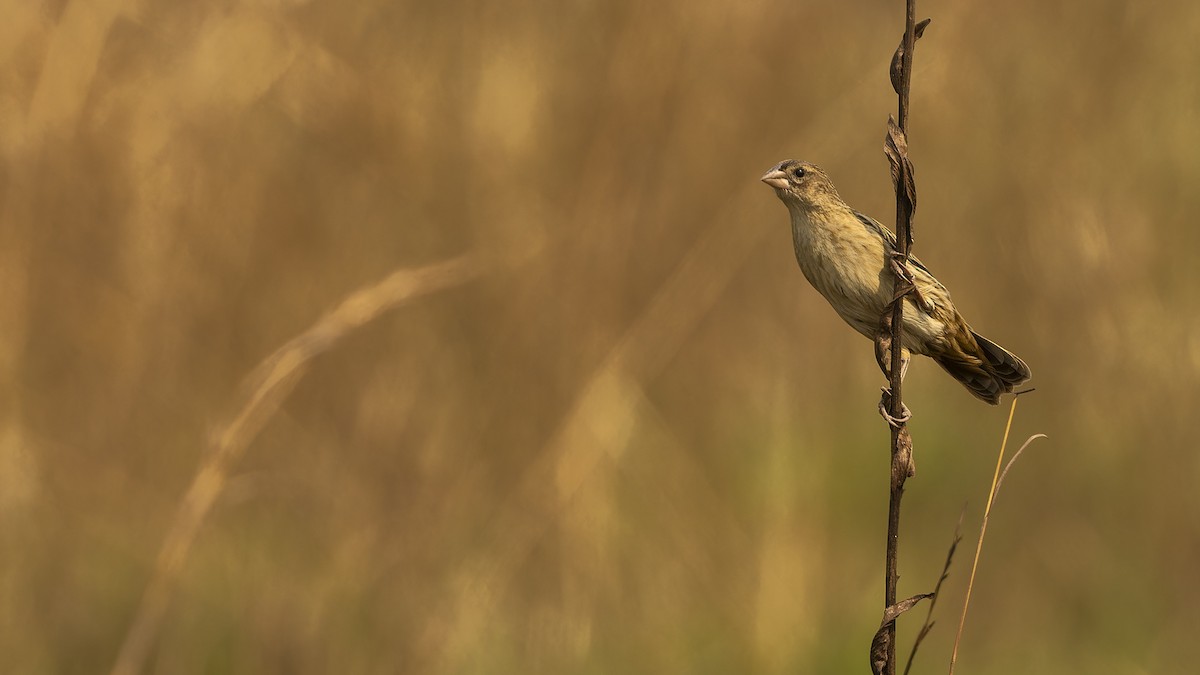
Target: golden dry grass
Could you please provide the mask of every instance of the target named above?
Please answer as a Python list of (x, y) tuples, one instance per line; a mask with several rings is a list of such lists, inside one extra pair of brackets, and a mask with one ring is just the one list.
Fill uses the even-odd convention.
[[(467, 254), (505, 260), (478, 279), (403, 303), (321, 353), (237, 463), (189, 551), (151, 651), (148, 672), (373, 673), (860, 672), (880, 611), (887, 463), (872, 347), (841, 324), (794, 269), (784, 209), (756, 178), (775, 161), (794, 156), (824, 165), (850, 203), (886, 222), (894, 210), (881, 139), (894, 101), (885, 70), (899, 34), (902, 3), (534, 2), (529, 3), (141, 2), (5, 2), (0, 49), (0, 671), (87, 674), (112, 667), (179, 505), (250, 370), (353, 293), (391, 274)], [(1002, 6), (923, 2), (918, 11), (935, 19), (917, 50), (910, 141), (920, 192), (915, 251), (949, 287), (974, 327), (1027, 359), (1036, 377), (1013, 434), (1047, 433), (1051, 439), (1013, 471), (991, 523), (958, 665), (961, 672), (1188, 673), (1199, 619), (1199, 445), (1187, 425), (1200, 399), (1200, 229), (1200, 154), (1200, 7), (1189, 3), (1017, 2)], [(977, 525), (1004, 411), (980, 405), (928, 362), (915, 363), (906, 386), (920, 474), (907, 485), (900, 595), (930, 590), (963, 501)], [(948, 656), (953, 622), (942, 615), (913, 672), (938, 671)], [(944, 587), (948, 598), (964, 590), (961, 566)], [(905, 646), (918, 626), (900, 626)]]

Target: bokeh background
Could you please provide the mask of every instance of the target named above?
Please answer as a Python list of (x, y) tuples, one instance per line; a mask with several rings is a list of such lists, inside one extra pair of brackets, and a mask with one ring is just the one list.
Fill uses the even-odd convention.
[[(0, 50), (0, 670), (6, 673), (102, 673), (114, 662), (175, 512), (215, 432), (244, 399), (240, 384), (255, 365), (351, 293), (391, 273), (468, 253), (491, 256), (483, 277), (404, 304), (322, 354), (233, 469), (183, 566), (145, 671), (174, 673), (862, 673), (881, 609), (888, 461), (872, 346), (841, 323), (795, 269), (785, 209), (757, 178), (776, 161), (795, 156), (824, 165), (850, 203), (889, 224), (895, 209), (881, 141), (895, 102), (886, 71), (902, 27), (903, 3), (738, 1), (334, 2), (330, 0), (3, 2)], [(1025, 357), (1038, 392), (1020, 399), (1013, 438), (1046, 432), (1013, 469), (993, 511), (958, 672), (1193, 673), (1200, 621), (1200, 466), (1193, 415), (1200, 404), (1200, 152), (1200, 4), (1020, 0), (1006, 3), (922, 2), (918, 12), (935, 20), (917, 49), (910, 140), (918, 177), (917, 254), (940, 275), (975, 328)], [(966, 539), (913, 672), (944, 672), (1007, 407), (983, 406), (928, 361), (908, 374), (919, 474), (907, 485), (901, 551), (902, 596), (932, 588), (963, 504)], [(914, 614), (901, 622), (902, 656), (920, 623)]]

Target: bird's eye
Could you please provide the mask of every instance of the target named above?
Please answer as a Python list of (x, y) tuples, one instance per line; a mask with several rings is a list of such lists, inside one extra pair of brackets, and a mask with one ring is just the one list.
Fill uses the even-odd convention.
[(805, 169), (801, 166), (797, 166), (792, 171), (792, 175), (797, 179), (801, 179), (805, 174)]

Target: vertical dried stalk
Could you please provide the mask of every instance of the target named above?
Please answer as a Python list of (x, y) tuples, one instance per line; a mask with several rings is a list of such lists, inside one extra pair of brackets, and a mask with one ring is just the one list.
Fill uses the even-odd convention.
[[(885, 571), (885, 611), (896, 604), (899, 573), (897, 568), (900, 509), (905, 480), (913, 471), (911, 460), (912, 442), (904, 421), (907, 416), (902, 401), (901, 385), (903, 372), (902, 355), (903, 300), (906, 281), (897, 273), (894, 288), (896, 294), (889, 321), (885, 319), (885, 326), (890, 329), (890, 394), (887, 401), (891, 418), (899, 422), (889, 421), (891, 432), (891, 459), (888, 524)], [(898, 95), (898, 124), (889, 124), (887, 147), (897, 198), (896, 229), (899, 267), (906, 270), (912, 242), (911, 219), (915, 198), (911, 168), (907, 156), (906, 132), (909, 113), (909, 97), (912, 61), (916, 37), (915, 0), (906, 0), (905, 33), (898, 52), (899, 73), (893, 58), (892, 81)], [(883, 672), (887, 675), (896, 675), (895, 624), (893, 620), (887, 627), (886, 656)]]
[(957, 631), (953, 645), (948, 674), (953, 675), (970, 600), (985, 536), (990, 516), (990, 512), (1003, 481), (1012, 466), (1032, 442), (1040, 438), (1046, 438), (1045, 434), (1035, 434), (1029, 437), (1008, 462), (1001, 472), (1001, 467), (1005, 453), (1017, 402), (1020, 395), (1034, 391), (1030, 390), (1015, 393), (1010, 408), (1010, 413), (1006, 424), (993, 478), (980, 529), (975, 555), (973, 560)]
[(935, 607), (940, 595), (943, 583), (947, 580), (957, 547), (962, 540), (961, 529), (963, 518), (965, 514), (965, 505), (956, 525), (953, 539), (946, 558), (942, 572), (931, 595), (931, 600), (924, 623), (919, 631), (915, 640), (904, 670), (904, 675), (908, 675), (912, 667), (919, 646), (932, 630), (934, 623), (932, 616)]

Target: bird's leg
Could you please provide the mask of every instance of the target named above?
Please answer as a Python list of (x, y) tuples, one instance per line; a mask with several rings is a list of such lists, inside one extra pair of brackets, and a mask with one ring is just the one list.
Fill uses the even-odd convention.
[[(890, 310), (885, 312), (881, 320), (881, 324), (874, 341), (876, 361), (887, 380), (891, 377), (892, 312)], [(908, 349), (901, 347), (901, 381), (905, 376), (912, 356)]]
[[(898, 428), (909, 421), (912, 415), (907, 405), (901, 402), (901, 410), (899, 416), (894, 416), (890, 414), (892, 392), (890, 386), (881, 387), (881, 399), (879, 405), (879, 411), (882, 417), (893, 427)], [(901, 370), (901, 380), (903, 381), (909, 363), (908, 352), (904, 349)]]
[(892, 299), (892, 303), (907, 295), (913, 294), (918, 304), (927, 310), (931, 310), (932, 306), (921, 293), (917, 287), (912, 274), (907, 267), (907, 257), (897, 251), (893, 251), (890, 256), (889, 263), (892, 271), (901, 282)]
[(894, 416), (889, 413), (891, 398), (891, 391), (890, 387), (881, 387), (881, 400), (879, 404), (879, 412), (889, 425), (895, 428), (899, 428), (906, 423), (913, 417), (907, 405), (901, 402), (901, 411), (899, 416)]
[(886, 312), (879, 331), (874, 341), (875, 353), (877, 364), (884, 375), (890, 380), (890, 352), (892, 339), (890, 330), (891, 318), (891, 310)]
[[(877, 363), (886, 377), (890, 380), (891, 374), (891, 352), (892, 334), (891, 330), (892, 316), (891, 311), (886, 311), (881, 321), (881, 325), (875, 339), (875, 354)], [(901, 412), (899, 416), (893, 416), (889, 413), (891, 400), (891, 387), (883, 387), (881, 399), (879, 406), (879, 412), (891, 426), (898, 428), (911, 419), (911, 413), (905, 404), (901, 403)], [(904, 380), (911, 358), (909, 350), (901, 348), (901, 381)]]
[(893, 302), (915, 290), (915, 285), (913, 277), (911, 273), (907, 268), (907, 256), (897, 251), (892, 251), (889, 257), (889, 264), (893, 273), (901, 283), (898, 285), (892, 301)]

